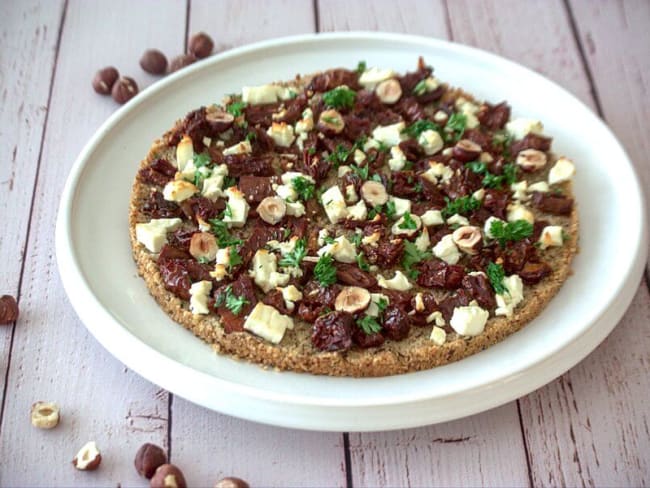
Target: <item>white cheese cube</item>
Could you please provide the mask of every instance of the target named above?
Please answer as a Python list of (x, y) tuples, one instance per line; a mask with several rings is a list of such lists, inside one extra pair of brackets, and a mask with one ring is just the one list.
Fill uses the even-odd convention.
[(346, 174), (352, 171), (351, 167), (347, 165), (341, 165), (337, 170), (337, 176), (340, 178), (344, 176)]
[(407, 139), (406, 135), (401, 133), (405, 128), (405, 122), (399, 122), (394, 124), (386, 126), (379, 126), (374, 129), (372, 133), (372, 138), (378, 142), (391, 147), (398, 145), (402, 141)]
[(356, 203), (359, 199), (355, 188), (354, 185), (350, 184), (345, 187), (345, 196), (346, 202), (351, 203)]
[(440, 225), (444, 223), (444, 221), (440, 210), (427, 210), (421, 217), (422, 224), (427, 227), (431, 226)]
[(277, 288), (281, 291), (284, 300), (285, 306), (292, 312), (295, 308), (295, 302), (302, 300), (303, 296), (302, 292), (297, 288), (293, 285), (289, 285), (289, 286)]
[(396, 77), (396, 73), (391, 69), (383, 69), (375, 67), (372, 67), (365, 70), (359, 77), (359, 83), (366, 89), (371, 91), (381, 82), (388, 79)]
[(498, 218), (493, 216), (491, 216), (485, 221), (483, 230), (484, 234), (487, 238), (492, 239), (494, 238), (494, 236), (491, 232), (491, 229), (492, 223), (497, 221), (502, 222), (503, 224), (507, 223), (501, 219)]
[(392, 234), (399, 236), (400, 235), (410, 236), (415, 234), (422, 226), (421, 218), (416, 215), (410, 215), (411, 221), (415, 224), (415, 228), (407, 228), (405, 224), (406, 220), (405, 220), (404, 216), (400, 217), (393, 225), (391, 229)]
[(190, 293), (190, 309), (193, 314), (209, 314), (208, 303), (209, 294), (212, 288), (212, 282), (204, 280), (192, 284), (189, 291)]
[(512, 317), (514, 308), (522, 302), (524, 297), (523, 292), (523, 283), (521, 279), (518, 275), (514, 274), (503, 279), (503, 284), (507, 290), (507, 293), (501, 294), (496, 294), (497, 307), (495, 311), (495, 315)]
[(539, 240), (541, 250), (550, 247), (555, 246), (557, 247), (562, 246), (564, 242), (563, 237), (563, 230), (561, 226), (546, 226), (542, 231)]
[(302, 118), (296, 122), (295, 132), (299, 134), (305, 134), (314, 129), (313, 112), (311, 108), (306, 108), (302, 114)]
[(380, 307), (377, 305), (383, 301), (387, 306), (390, 302), (389, 297), (383, 294), (379, 293), (370, 293), (371, 298), (370, 303), (368, 307), (365, 312), (366, 315), (373, 317), (378, 317), (380, 313)]
[(322, 194), (322, 204), (330, 222), (335, 224), (347, 217), (348, 212), (346, 203), (342, 193), (337, 185), (334, 185)]
[(267, 135), (272, 138), (276, 145), (282, 147), (289, 147), (293, 142), (295, 138), (294, 133), (293, 126), (289, 125), (284, 122), (273, 122), (267, 131)]
[(329, 231), (326, 229), (321, 229), (318, 234), (317, 243), (319, 246), (323, 246), (325, 244), (325, 240), (329, 235)]
[(223, 221), (227, 223), (232, 227), (242, 227), (245, 223), (247, 219), (250, 207), (245, 198), (245, 195), (236, 187), (232, 187), (224, 191), (228, 199), (226, 210), (224, 214)]
[(362, 151), (358, 149), (355, 149), (353, 157), (354, 159), (355, 164), (360, 165), (366, 158), (366, 154)]
[(511, 184), (510, 188), (513, 193), (513, 199), (522, 201), (528, 199), (527, 190), (528, 186), (526, 180), (522, 180), (522, 181)]
[(422, 147), (426, 155), (433, 155), (440, 151), (443, 148), (444, 144), (440, 135), (437, 131), (429, 129), (424, 131), (419, 135), (417, 140), (418, 144)]
[(178, 218), (164, 218), (160, 219), (153, 219), (147, 223), (137, 223), (135, 227), (136, 235), (136, 239), (142, 244), (151, 252), (157, 253), (167, 241), (167, 232), (176, 230), (182, 225), (182, 220)]
[(286, 215), (290, 216), (299, 217), (303, 216), (306, 212), (305, 207), (302, 202), (297, 201), (297, 202), (285, 202), (286, 208)]
[(435, 311), (428, 315), (425, 322), (429, 323), (435, 323), (436, 326), (444, 326), (446, 323), (444, 318), (441, 312), (439, 311)]
[(454, 243), (452, 234), (448, 234), (443, 237), (433, 248), (433, 252), (435, 256), (449, 264), (455, 264), (460, 260), (461, 255), (455, 243)]
[(539, 120), (523, 118), (517, 118), (507, 122), (505, 127), (507, 132), (516, 139), (523, 139), (527, 134), (531, 133), (541, 135), (543, 132), (543, 124)]
[(489, 312), (478, 306), (474, 300), (470, 305), (466, 306), (455, 307), (450, 322), (451, 327), (459, 334), (465, 336), (477, 336), (482, 333), (489, 316)]
[(317, 251), (318, 255), (321, 256), (325, 254), (329, 254), (337, 261), (350, 264), (356, 262), (356, 246), (344, 236), (340, 236), (334, 240), (334, 243), (325, 245)]
[(223, 191), (224, 175), (218, 174), (213, 173), (210, 177), (204, 179), (201, 192), (201, 195), (213, 201), (225, 195)]
[(553, 185), (562, 182), (571, 180), (575, 174), (576, 171), (573, 162), (567, 158), (561, 156), (556, 162), (553, 167), (549, 170), (548, 181), (549, 185)]
[(281, 86), (277, 85), (276, 87), (277, 93), (279, 100), (284, 101), (296, 98), (298, 94), (295, 87)]
[(243, 327), (254, 334), (272, 343), (277, 344), (281, 341), (287, 329), (292, 329), (294, 325), (291, 317), (282, 314), (272, 306), (266, 305), (261, 302), (258, 302), (245, 321)]
[(377, 149), (381, 148), (379, 142), (371, 137), (367, 139), (367, 140), (364, 144), (363, 149), (366, 153), (367, 152), (372, 149)]
[(441, 328), (437, 326), (433, 326), (432, 331), (430, 336), (430, 340), (435, 344), (439, 346), (442, 346), (446, 341), (446, 332)]
[(392, 196), (390, 196), (388, 200), (394, 202), (395, 210), (395, 217), (401, 217), (407, 212), (411, 212), (411, 202), (410, 200)]
[(457, 99), (455, 104), (458, 111), (466, 117), (465, 128), (470, 129), (476, 128), (479, 124), (478, 117), (477, 119), (476, 114), (480, 108), (475, 103), (468, 101), (461, 97)]
[(284, 184), (282, 185), (275, 185), (274, 189), (277, 195), (284, 200), (290, 202), (296, 201), (298, 198), (298, 194), (295, 190), (291, 184)]
[(244, 140), (223, 150), (223, 156), (231, 155), (244, 154), (248, 154), (252, 152), (252, 147), (250, 141)]
[(405, 275), (399, 270), (397, 270), (393, 278), (387, 280), (380, 274), (377, 276), (378, 284), (380, 287), (388, 289), (402, 291), (406, 291), (410, 290), (413, 286)]
[(267, 242), (266, 246), (271, 250), (275, 251), (279, 251), (283, 256), (290, 253), (294, 251), (298, 238), (297, 236), (292, 236), (288, 241), (280, 242), (276, 240), (272, 240)]
[(172, 180), (167, 183), (163, 189), (163, 196), (165, 200), (177, 202), (181, 202), (189, 198), (198, 192), (198, 188), (193, 184), (184, 180)]
[(193, 147), (193, 143), (191, 139), (188, 135), (184, 135), (181, 140), (177, 146), (176, 151), (176, 157), (177, 167), (179, 171), (183, 171), (188, 162), (193, 161), (194, 154)]
[(414, 244), (418, 250), (422, 252), (426, 252), (430, 245), (431, 244), (429, 234), (427, 228), (425, 227), (418, 237), (415, 239)]
[(312, 176), (300, 172), (294, 171), (287, 171), (280, 176), (281, 180), (283, 184), (291, 185), (294, 179), (300, 177), (305, 179), (312, 183), (316, 183)]
[(485, 195), (485, 189), (481, 188), (477, 190), (471, 196), (477, 200), (481, 201), (484, 199)]
[(367, 219), (367, 208), (365, 203), (363, 200), (359, 200), (355, 205), (349, 206), (347, 208), (348, 216), (353, 220), (361, 221)]
[(279, 89), (278, 85), (266, 84), (259, 86), (245, 86), (242, 90), (242, 101), (251, 105), (276, 103), (278, 101)]
[(401, 149), (397, 146), (393, 146), (390, 151), (391, 153), (391, 157), (388, 162), (389, 167), (393, 171), (399, 171), (403, 169), (407, 161), (406, 157)]
[(440, 180), (444, 183), (448, 182), (453, 176), (453, 170), (449, 167), (441, 163), (435, 162), (429, 162), (429, 169), (422, 173), (422, 176), (433, 183), (437, 184)]
[(283, 286), (287, 284), (290, 276), (287, 274), (277, 272), (277, 259), (275, 254), (271, 253), (265, 249), (259, 249), (253, 257), (251, 273), (255, 283), (266, 293), (278, 286)]
[(454, 214), (446, 220), (447, 224), (450, 225), (454, 225), (465, 226), (469, 225), (469, 220), (465, 217), (459, 214)]
[(513, 222), (519, 220), (525, 220), (533, 225), (535, 220), (533, 212), (529, 210), (526, 206), (518, 203), (513, 203), (515, 204), (510, 204), (507, 208), (507, 222)]
[(308, 138), (308, 136), (306, 132), (300, 132), (302, 133), (298, 133), (298, 136), (296, 141), (296, 145), (300, 151), (304, 151), (304, 143)]
[(535, 183), (528, 186), (527, 190), (529, 193), (536, 192), (547, 193), (550, 189), (548, 183), (544, 182), (545, 181), (541, 181)]

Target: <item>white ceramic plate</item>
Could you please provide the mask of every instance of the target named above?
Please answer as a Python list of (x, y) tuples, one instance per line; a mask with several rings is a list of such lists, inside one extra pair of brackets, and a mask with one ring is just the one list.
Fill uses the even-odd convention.
[[(62, 197), (57, 226), (57, 256), (63, 284), (76, 311), (91, 333), (119, 360), (149, 380), (193, 402), (224, 413), (269, 424), (316, 430), (380, 430), (410, 427), (451, 420), (495, 407), (540, 387), (576, 364), (600, 343), (620, 319), (635, 292), (645, 259), (646, 242), (644, 208), (639, 185), (627, 156), (608, 128), (584, 105), (560, 87), (526, 68), (482, 51), (439, 40), (389, 34), (351, 33), (302, 36), (265, 42), (229, 51), (197, 64), (152, 86), (112, 116), (90, 140), (73, 166)], [(391, 67), (401, 72), (414, 69), (419, 54), (435, 67), (438, 77), (490, 101), (509, 100), (516, 115), (540, 118), (553, 138), (556, 152), (572, 156), (578, 167), (575, 189), (581, 217), (581, 251), (574, 264), (575, 273), (540, 317), (501, 343), (460, 362), (422, 372), (382, 378), (335, 378), (271, 371), (214, 354), (209, 347), (169, 319), (150, 296), (132, 261), (128, 235), (128, 201), (136, 168), (154, 140), (188, 111), (240, 90), (243, 84), (259, 84), (335, 66), (355, 67), (359, 60), (366, 60), (369, 66)]]

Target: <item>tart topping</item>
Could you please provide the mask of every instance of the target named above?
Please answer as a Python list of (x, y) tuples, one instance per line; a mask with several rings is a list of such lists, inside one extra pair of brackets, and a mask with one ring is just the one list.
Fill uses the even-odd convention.
[(163, 245), (167, 243), (167, 233), (178, 229), (182, 224), (181, 218), (163, 218), (161, 219), (153, 219), (147, 223), (139, 223), (135, 225), (136, 239), (142, 244), (151, 252), (159, 253)]
[(191, 285), (190, 290), (190, 309), (193, 314), (209, 314), (208, 302), (209, 294), (212, 288), (212, 282), (204, 280)]
[(413, 286), (409, 281), (407, 277), (398, 269), (395, 273), (394, 277), (388, 280), (384, 278), (381, 274), (378, 277), (378, 285), (383, 288), (400, 291), (406, 291), (410, 290)]
[(519, 152), (516, 159), (516, 164), (526, 171), (536, 171), (542, 169), (546, 165), (547, 161), (547, 157), (545, 153), (541, 151), (534, 149), (526, 149)]
[(199, 191), (197, 187), (193, 184), (184, 180), (173, 180), (166, 184), (163, 190), (163, 196), (166, 200), (176, 202), (181, 202), (189, 198)]
[(216, 258), (218, 247), (216, 237), (212, 234), (208, 232), (197, 232), (192, 235), (190, 242), (189, 252), (196, 260), (203, 262), (208, 262), (212, 261)]
[(451, 327), (459, 334), (465, 336), (476, 336), (482, 333), (489, 316), (489, 312), (479, 307), (475, 300), (468, 305), (464, 306), (455, 307), (450, 322)]
[(455, 230), (452, 235), (453, 241), (459, 249), (468, 254), (473, 255), (477, 254), (477, 246), (481, 243), (482, 237), (480, 229), (474, 226), (464, 226)]
[(282, 220), (287, 212), (287, 206), (284, 200), (278, 197), (265, 197), (260, 203), (257, 208), (257, 212), (261, 219), (271, 225), (275, 225)]
[(562, 246), (564, 241), (563, 234), (563, 230), (561, 226), (546, 226), (542, 231), (539, 240), (541, 250), (554, 246)]
[(363, 183), (361, 187), (361, 196), (367, 203), (373, 207), (384, 205), (388, 200), (388, 194), (383, 184), (379, 182), (368, 180)]
[(371, 297), (369, 292), (364, 288), (353, 286), (343, 287), (341, 292), (337, 296), (335, 300), (335, 310), (351, 313), (356, 313), (366, 309), (370, 303)]
[(575, 169), (574, 165), (570, 159), (564, 157), (559, 158), (551, 169), (548, 176), (548, 183), (551, 185), (571, 180), (575, 173)]
[(402, 95), (402, 89), (400, 83), (395, 79), (390, 79), (382, 81), (378, 84), (375, 90), (377, 96), (382, 103), (387, 104), (393, 104), (397, 102)]
[(245, 330), (248, 330), (257, 335), (277, 345), (282, 339), (287, 329), (293, 329), (294, 325), (292, 317), (284, 315), (277, 311), (274, 307), (258, 302), (245, 321), (243, 326)]

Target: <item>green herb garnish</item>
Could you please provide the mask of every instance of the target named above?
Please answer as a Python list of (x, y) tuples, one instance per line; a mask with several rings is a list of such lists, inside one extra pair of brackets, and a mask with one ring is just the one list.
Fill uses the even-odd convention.
[(355, 232), (355, 233), (350, 236), (349, 241), (356, 245), (357, 247), (361, 245), (362, 239), (363, 238), (361, 234)]
[(404, 242), (404, 251), (401, 263), (410, 279), (416, 279), (420, 272), (412, 268), (414, 265), (424, 260), (433, 257), (430, 251), (421, 252), (413, 242), (406, 240)]
[(510, 163), (503, 166), (503, 172), (500, 176), (489, 172), (485, 163), (474, 161), (465, 164), (475, 173), (483, 175), (482, 186), (489, 188), (499, 188), (505, 183), (508, 187), (516, 181), (517, 171), (516, 165)]
[(492, 287), (496, 293), (502, 295), (509, 292), (508, 291), (503, 282), (505, 277), (505, 272), (502, 266), (493, 262), (489, 262), (486, 271), (488, 277), (490, 281)]
[(533, 233), (534, 228), (532, 224), (525, 220), (518, 220), (506, 223), (501, 220), (493, 220), (490, 226), (490, 233), (498, 242), (501, 247), (504, 247), (508, 241), (518, 241), (531, 236)]
[(403, 229), (417, 229), (417, 224), (416, 222), (412, 217), (409, 211), (405, 212), (402, 218), (403, 220), (404, 221), (399, 224), (398, 223), (398, 228)]
[(386, 204), (385, 208), (386, 214), (389, 219), (393, 219), (396, 215), (396, 205), (394, 200), (389, 200)]
[(427, 86), (426, 79), (421, 79), (415, 86), (412, 91), (413, 95), (419, 96), (425, 94), (427, 90)]
[(356, 92), (344, 87), (336, 87), (334, 89), (324, 93), (322, 99), (326, 106), (334, 108), (352, 108), (356, 97)]
[(453, 201), (446, 197), (445, 196), (446, 207), (441, 211), (442, 215), (445, 219), (456, 214), (468, 214), (477, 209), (481, 206), (481, 202), (472, 196), (466, 196), (455, 199)]
[(230, 176), (225, 176), (223, 182), (223, 188), (225, 189), (229, 188), (233, 186), (236, 186), (237, 182), (235, 178)]
[(282, 257), (279, 262), (279, 266), (284, 267), (299, 267), (300, 263), (307, 253), (305, 239), (298, 239), (293, 250)]
[(233, 216), (232, 207), (227, 203), (224, 210), (224, 217), (232, 218)]
[(193, 157), (193, 163), (196, 168), (199, 168), (207, 165), (211, 163), (211, 159), (209, 155), (206, 153), (201, 153), (199, 154), (194, 154)]
[(250, 142), (251, 142), (257, 138), (257, 134), (254, 132), (248, 132), (246, 135), (246, 140)]
[(232, 292), (232, 286), (228, 285), (225, 290), (225, 292), (220, 294), (217, 299), (215, 304), (217, 307), (224, 306), (228, 309), (235, 315), (239, 315), (241, 312), (244, 306), (250, 303), (244, 296), (240, 296), (236, 295)]
[(314, 277), (320, 284), (324, 286), (328, 286), (336, 282), (336, 268), (333, 263), (333, 259), (332, 256), (326, 253), (321, 256), (316, 264), (314, 271)]
[(366, 72), (367, 66), (366, 61), (362, 60), (360, 61), (359, 61), (356, 68), (356, 72), (359, 74), (362, 74), (365, 70)]
[(217, 219), (212, 219), (208, 221), (211, 226), (212, 230), (216, 237), (220, 248), (223, 248), (235, 245), (240, 245), (243, 241), (234, 237), (229, 233), (227, 224), (221, 220)]
[(375, 302), (381, 314), (388, 306), (389, 303), (387, 299), (382, 297), (383, 298), (380, 298), (378, 302)]
[(368, 263), (365, 259), (364, 254), (362, 251), (361, 253), (357, 254), (356, 259), (357, 264), (360, 269), (364, 271), (369, 271), (369, 267), (370, 268)]
[(338, 144), (335, 149), (326, 159), (331, 162), (337, 167), (341, 164), (344, 164), (348, 158), (355, 148), (354, 146), (349, 150), (344, 146), (342, 144)]
[(229, 249), (229, 258), (228, 267), (229, 271), (232, 271), (234, 267), (240, 264), (242, 264), (243, 260), (236, 247), (234, 246), (230, 246)]
[(366, 315), (356, 321), (356, 324), (362, 329), (365, 334), (370, 335), (377, 333), (381, 331), (382, 327), (378, 322), (376, 318)]
[(369, 175), (369, 167), (368, 165), (360, 167), (354, 164), (353, 163), (350, 167), (352, 171), (352, 172), (359, 176), (362, 180), (367, 180)]
[(314, 197), (315, 191), (315, 184), (303, 176), (299, 176), (294, 178), (291, 183), (293, 188), (304, 202)]
[(430, 130), (439, 131), (440, 127), (432, 121), (423, 119), (417, 121), (408, 127), (403, 130), (402, 133), (407, 135), (412, 138), (416, 139), (425, 131)]
[(493, 136), (492, 141), (492, 145), (498, 148), (500, 148), (503, 155), (508, 158), (510, 157), (510, 147), (515, 137), (508, 132), (504, 130), (496, 132)]
[(464, 133), (466, 127), (467, 119), (466, 115), (459, 113), (453, 113), (446, 123), (445, 128), (445, 133), (453, 133), (453, 136), (450, 135), (450, 140), (454, 140), (457, 141), (461, 139)]
[(243, 111), (243, 109), (247, 107), (247, 104), (243, 102), (234, 102), (229, 105), (228, 105), (226, 109), (228, 113), (232, 114), (234, 117), (238, 117), (242, 115)]

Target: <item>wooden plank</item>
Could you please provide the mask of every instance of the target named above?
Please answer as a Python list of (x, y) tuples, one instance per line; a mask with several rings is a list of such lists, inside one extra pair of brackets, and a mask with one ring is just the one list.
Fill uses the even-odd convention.
[[(44, 123), (46, 117), (50, 86), (63, 4), (62, 0), (50, 3), (47, 8), (36, 1), (0, 3), (0, 18), (5, 19), (0, 25), (0, 42), (3, 54), (0, 58), (0, 143), (3, 156), (0, 165), (0, 215), (4, 221), (0, 239), (0, 294), (18, 295), (31, 204)], [(2, 399), (10, 349), (13, 327), (0, 327), (0, 404)]]
[(523, 486), (528, 484), (528, 474), (516, 404), (511, 403), (484, 413), (453, 422), (416, 429), (367, 434), (350, 434), (350, 447), (352, 466), (352, 481), (354, 486), (407, 486), (411, 487), (458, 486)]
[[(210, 486), (221, 477), (232, 475), (244, 478), (253, 486), (345, 486), (343, 435), (330, 433), (311, 433), (265, 426), (214, 413), (196, 406), (178, 397), (174, 397), (172, 408), (172, 460), (183, 468), (189, 485)], [(218, 8), (210, 1), (192, 1), (190, 13), (190, 33), (203, 30), (213, 36), (219, 49), (231, 47), (267, 38), (313, 31), (314, 19), (311, 2), (289, 1), (220, 2)], [(246, 18), (246, 29), (238, 28)], [(282, 25), (272, 20), (282, 18)]]
[(445, 20), (446, 12), (442, 0), (429, 1), (419, 0), (399, 1), (399, 8), (395, 8), (395, 2), (390, 0), (358, 1), (351, 2), (344, 0), (318, 0), (319, 22), (319, 31), (376, 30), (433, 36), (438, 37), (449, 37)]
[[(22, 298), (23, 319), (16, 329), (7, 392), (10, 401), (6, 403), (0, 440), (0, 459), (4, 460), (0, 474), (0, 486), (79, 486), (127, 484), (144, 484), (131, 465), (138, 446), (147, 441), (165, 445), (167, 437), (167, 395), (125, 368), (107, 353), (84, 328), (69, 305), (59, 281), (54, 258), (54, 227), (59, 198), (68, 170), (87, 139), (117, 106), (112, 100), (98, 96), (91, 89), (90, 82), (95, 70), (109, 63), (146, 84), (149, 80), (138, 67), (140, 52), (155, 45), (169, 53), (183, 44), (186, 6), (184, 2), (170, 2), (153, 9), (150, 3), (117, 0), (110, 3), (71, 1), (67, 8), (49, 112), (26, 259)], [(62, 406), (63, 424), (51, 431), (37, 430), (29, 424), (29, 406), (36, 400), (55, 400)], [(76, 471), (69, 463), (79, 448), (88, 440), (95, 440), (103, 453), (102, 467), (94, 473)]]
[(650, 295), (646, 286), (642, 283), (630, 308), (613, 333), (585, 360), (554, 382), (521, 400), (522, 419), (529, 448), (534, 486), (647, 486), (650, 482), (650, 458), (646, 455), (650, 449), (650, 413), (647, 407), (648, 393), (650, 389), (650, 334), (646, 325), (650, 322)]

